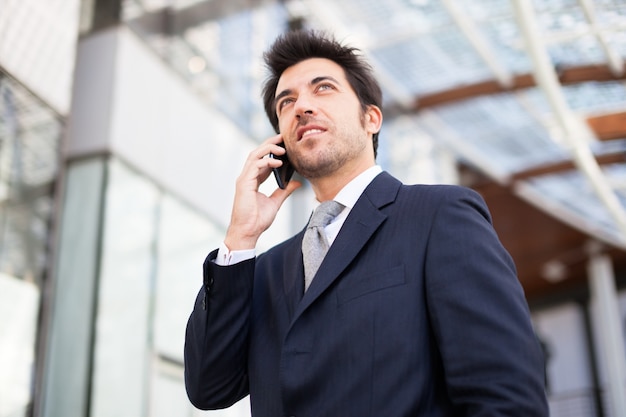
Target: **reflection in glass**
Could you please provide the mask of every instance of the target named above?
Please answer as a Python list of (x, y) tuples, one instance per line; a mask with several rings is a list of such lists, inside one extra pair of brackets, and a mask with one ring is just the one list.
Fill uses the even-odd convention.
[(43, 104), (12, 78), (0, 73), (0, 416), (25, 416), (31, 400), (34, 367), (35, 337), (41, 287), (46, 276), (47, 248), (52, 210), (54, 182), (58, 171), (58, 158), (61, 122), (52, 110)]

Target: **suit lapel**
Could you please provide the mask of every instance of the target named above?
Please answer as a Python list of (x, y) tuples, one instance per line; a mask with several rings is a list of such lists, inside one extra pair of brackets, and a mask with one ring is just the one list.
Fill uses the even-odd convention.
[[(312, 302), (322, 294), (357, 256), (374, 233), (386, 219), (387, 215), (379, 211), (382, 207), (391, 203), (395, 200), (401, 183), (384, 171), (373, 180), (355, 204), (321, 265), (311, 285), (296, 308), (293, 320), (297, 319), (300, 314), (310, 306)], [(300, 256), (300, 266), (302, 261)]]
[(295, 261), (289, 264), (289, 268), (285, 270), (283, 277), (283, 282), (285, 294), (288, 306), (290, 321), (294, 314), (295, 310), (302, 297), (304, 290), (304, 270), (302, 256), (301, 245), (305, 229), (303, 229), (298, 235), (294, 236), (293, 241), (288, 250), (286, 255), (287, 259), (291, 259)]

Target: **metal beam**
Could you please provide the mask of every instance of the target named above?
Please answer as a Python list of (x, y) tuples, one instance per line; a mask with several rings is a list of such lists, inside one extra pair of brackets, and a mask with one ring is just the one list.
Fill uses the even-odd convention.
[(534, 64), (534, 72), (537, 83), (546, 95), (556, 118), (561, 127), (573, 158), (577, 166), (587, 178), (599, 199), (611, 215), (621, 235), (623, 241), (626, 241), (626, 213), (614, 191), (609, 184), (596, 161), (588, 145), (595, 138), (587, 136), (584, 132), (591, 132), (576, 116), (566, 103), (555, 69), (551, 64), (546, 50), (539, 37), (539, 30), (532, 4), (527, 0), (515, 0), (513, 4), (517, 12), (520, 28), (523, 34), (528, 52)]
[(624, 62), (619, 53), (612, 48), (606, 38), (605, 32), (598, 24), (595, 13), (595, 9), (592, 0), (578, 0), (591, 27), (593, 33), (596, 37), (606, 56), (608, 64), (615, 76), (620, 76), (624, 75), (625, 69)]

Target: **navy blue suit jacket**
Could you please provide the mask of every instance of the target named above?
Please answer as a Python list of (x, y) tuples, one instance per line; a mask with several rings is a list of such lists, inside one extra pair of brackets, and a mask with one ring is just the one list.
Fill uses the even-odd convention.
[(543, 357), (532, 328), (527, 304), (511, 258), (499, 242), (483, 199), (476, 192), (457, 186), (404, 185), (384, 172), (369, 185), (351, 211), (307, 292), (303, 294), (302, 232), (252, 260), (223, 268), (213, 263), (214, 251), (204, 263), (204, 283), (188, 323), (185, 347), (185, 380), (190, 401), (200, 409), (225, 408), (249, 394), (253, 417), (297, 416), (301, 417), (500, 416), (540, 417), (548, 415), (543, 383)]

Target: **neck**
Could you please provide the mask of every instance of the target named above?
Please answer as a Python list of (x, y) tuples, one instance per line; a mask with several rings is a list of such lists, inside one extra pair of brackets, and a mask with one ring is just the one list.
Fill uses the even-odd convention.
[(368, 164), (363, 164), (350, 169), (340, 170), (343, 172), (337, 172), (329, 176), (312, 179), (309, 180), (317, 200), (321, 202), (332, 200), (339, 192), (343, 188), (351, 181), (366, 170), (375, 165), (375, 161)]

